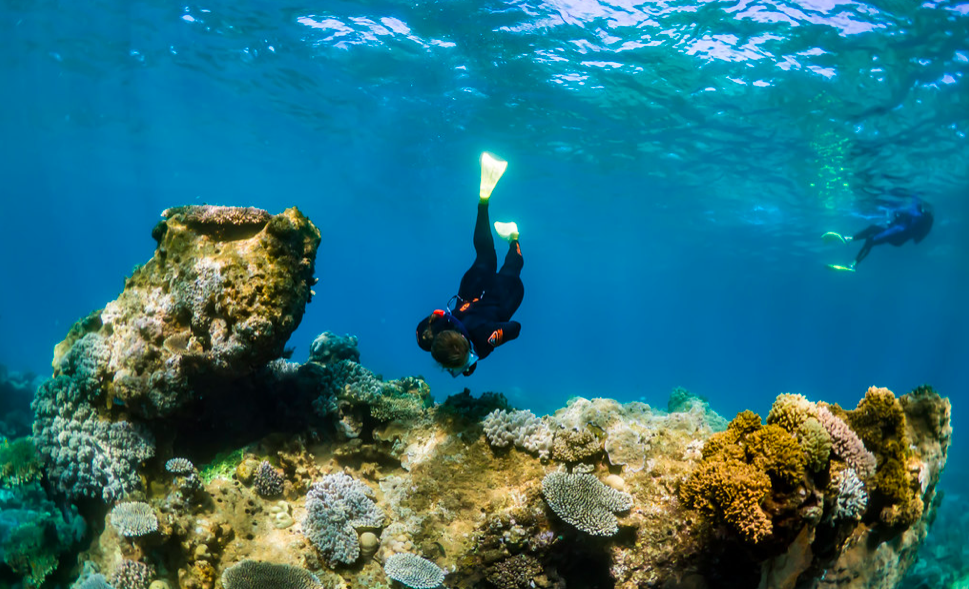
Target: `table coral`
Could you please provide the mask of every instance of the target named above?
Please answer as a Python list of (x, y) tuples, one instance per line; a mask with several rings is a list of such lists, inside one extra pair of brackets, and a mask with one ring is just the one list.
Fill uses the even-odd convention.
[(547, 474), (542, 483), (542, 492), (551, 509), (565, 521), (586, 533), (597, 536), (612, 536), (618, 532), (618, 523), (614, 512), (628, 511), (632, 506), (632, 496), (606, 486), (591, 474), (571, 474), (560, 472), (555, 472)]

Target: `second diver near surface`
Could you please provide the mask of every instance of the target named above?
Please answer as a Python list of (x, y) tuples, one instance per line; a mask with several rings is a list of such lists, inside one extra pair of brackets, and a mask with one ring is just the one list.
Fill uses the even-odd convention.
[(418, 344), (424, 350), (430, 352), (435, 361), (454, 376), (463, 375), (468, 376), (475, 371), (478, 361), (485, 358), (497, 347), (519, 336), (521, 324), (511, 319), (523, 300), (524, 288), (520, 276), (523, 265), (518, 229), (515, 223), (494, 223), (495, 229), (499, 236), (508, 241), (509, 247), (502, 267), (498, 269), (498, 260), (490, 224), (488, 207), (491, 194), (508, 164), (485, 152), (481, 158), (481, 183), (473, 241), (476, 254), (475, 261), (462, 277), (458, 291), (443, 309), (437, 309), (419, 323), (416, 331)]
[(853, 272), (858, 264), (868, 255), (874, 246), (887, 243), (896, 246), (901, 246), (910, 239), (918, 245), (928, 234), (932, 227), (934, 219), (931, 205), (914, 196), (909, 205), (892, 211), (890, 221), (887, 225), (881, 224), (873, 224), (852, 236), (846, 236), (833, 232), (827, 232), (821, 237), (827, 241), (838, 241), (842, 243), (847, 243), (858, 240), (864, 240), (864, 244), (853, 262), (847, 266), (828, 263), (828, 267), (837, 270)]

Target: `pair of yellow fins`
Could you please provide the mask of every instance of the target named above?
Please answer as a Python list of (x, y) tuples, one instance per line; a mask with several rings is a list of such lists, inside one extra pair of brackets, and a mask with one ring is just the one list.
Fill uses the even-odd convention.
[[(845, 244), (851, 242), (853, 237), (845, 236), (835, 232), (827, 232), (822, 235), (822, 240), (827, 243), (840, 242), (838, 243)], [(827, 268), (837, 271), (855, 272), (855, 266), (853, 262), (851, 265), (847, 266), (835, 264), (826, 264)]]

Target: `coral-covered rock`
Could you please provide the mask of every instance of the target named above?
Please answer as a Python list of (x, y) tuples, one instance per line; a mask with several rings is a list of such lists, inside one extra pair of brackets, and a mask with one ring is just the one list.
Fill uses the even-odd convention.
[(316, 250), (320, 240), (319, 230), (295, 208), (274, 216), (262, 211), (229, 207), (193, 206), (167, 209), (152, 234), (158, 242), (154, 257), (127, 278), (124, 291), (99, 313), (76, 325), (67, 338), (55, 348), (54, 374), (66, 374), (103, 389), (109, 402), (121, 403), (132, 413), (147, 416), (167, 415), (193, 397), (202, 382), (214, 378), (237, 377), (280, 356), (287, 339), (300, 323), (306, 303), (310, 300)]

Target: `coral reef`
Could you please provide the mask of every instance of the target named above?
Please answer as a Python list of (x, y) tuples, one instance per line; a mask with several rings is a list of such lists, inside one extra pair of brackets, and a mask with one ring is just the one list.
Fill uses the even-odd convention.
[[(270, 585), (343, 589), (441, 586), (460, 589), (646, 588), (891, 589), (911, 566), (939, 504), (936, 493), (951, 435), (949, 402), (927, 386), (900, 397), (873, 386), (853, 411), (786, 392), (777, 398), (764, 420), (747, 410), (728, 423), (701, 398), (677, 388), (664, 412), (643, 403), (576, 397), (550, 416), (512, 409), (503, 395), (460, 393), (437, 405), (419, 376), (385, 380), (360, 364), (355, 338), (327, 333), (316, 340), (307, 363), (289, 361), (284, 346), (310, 298), (318, 231), (295, 208), (274, 216), (256, 209), (185, 207), (169, 210), (153, 233), (159, 245), (152, 260), (134, 272), (118, 299), (74, 325), (55, 350), (54, 375), (37, 390), (33, 443), (45, 463), (41, 480), (7, 465), (0, 497), (0, 550), (7, 569), (36, 587), (62, 562), (57, 581), (84, 570), (79, 584), (101, 587), (106, 576), (115, 589), (241, 589)], [(94, 532), (78, 554), (67, 556), (84, 530), (76, 508), (51, 502), (40, 483), (77, 501)], [(21, 464), (26, 452), (10, 443), (4, 464)]]
[(35, 445), (32, 438), (26, 437), (13, 440), (0, 440), (0, 487), (9, 487), (20, 486), (39, 479), (41, 475), (43, 465), (38, 458)]
[(70, 496), (100, 497), (110, 502), (139, 488), (139, 469), (155, 453), (154, 421), (170, 415), (184, 406), (223, 392), (225, 387), (282, 355), (286, 340), (299, 323), (312, 291), (314, 260), (320, 232), (295, 208), (274, 216), (257, 209), (203, 206), (168, 209), (152, 233), (158, 244), (152, 259), (134, 271), (118, 298), (75, 324), (63, 341), (54, 348), (54, 377), (41, 386), (32, 405), (36, 417), (32, 430), (41, 456), (50, 463), (49, 475), (58, 490)]
[(0, 441), (4, 438), (17, 438), (29, 435), (31, 430), (32, 414), (30, 410), (30, 403), (41, 380), (33, 374), (9, 371), (6, 366), (0, 364)]

